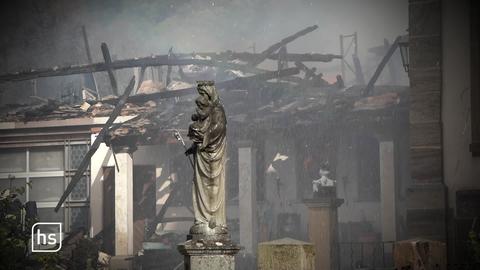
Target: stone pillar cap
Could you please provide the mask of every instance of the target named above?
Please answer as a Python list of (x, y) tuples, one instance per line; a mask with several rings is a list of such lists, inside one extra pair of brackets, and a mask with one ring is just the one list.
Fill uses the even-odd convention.
[(262, 242), (258, 244), (260, 245), (312, 245), (313, 247), (313, 244), (311, 243), (298, 240), (290, 238), (286, 237), (288, 238), (283, 238), (267, 242)]

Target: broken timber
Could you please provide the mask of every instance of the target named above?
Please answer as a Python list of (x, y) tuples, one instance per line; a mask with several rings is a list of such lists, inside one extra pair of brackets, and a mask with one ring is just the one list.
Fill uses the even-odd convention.
[[(214, 66), (232, 69), (236, 69), (255, 74), (264, 72), (268, 70), (261, 69), (244, 65), (215, 60), (187, 59), (172, 59), (167, 55), (159, 55), (148, 57), (119, 60), (111, 62), (110, 68), (114, 70), (137, 67), (158, 66), (168, 65), (172, 66), (195, 65)], [(102, 72), (107, 71), (107, 65), (103, 62), (99, 63), (58, 67), (37, 69), (0, 75), (0, 82), (19, 81), (44, 77), (59, 76), (64, 76), (97, 72)], [(334, 59), (341, 59), (342, 56), (330, 54), (300, 54), (288, 53), (286, 56), (289, 61), (316, 62), (329, 62)], [(238, 59), (248, 61), (260, 57), (261, 54), (227, 52), (222, 53), (200, 53), (195, 55), (214, 57), (216, 55), (222, 60), (227, 57), (230, 59)], [(267, 59), (278, 60), (278, 54), (272, 54)], [(190, 56), (193, 54), (177, 54), (177, 56)]]
[[(244, 61), (249, 62), (253, 61), (261, 56), (261, 54), (256, 53), (225, 51), (227, 52), (213, 53), (206, 52), (204, 53), (201, 52), (189, 54), (177, 54), (177, 56), (186, 57), (191, 57), (196, 55), (204, 57), (209, 57), (213, 59), (220, 60), (233, 60), (238, 59)], [(309, 53), (287, 53), (285, 55), (289, 62), (294, 62), (298, 61), (305, 62), (330, 62), (334, 59), (342, 59), (342, 55), (331, 54)], [(272, 60), (278, 60), (280, 54), (274, 53), (267, 57), (267, 59)]]
[[(249, 86), (249, 84), (260, 81), (266, 81), (272, 79), (290, 76), (295, 75), (299, 73), (299, 68), (290, 68), (279, 71), (273, 71), (267, 72), (260, 74), (247, 77), (238, 77), (234, 79), (216, 83), (216, 89), (230, 89), (234, 88), (239, 89), (245, 88)], [(127, 101), (132, 103), (141, 102), (145, 102), (150, 100), (154, 100), (163, 99), (188, 95), (197, 93), (196, 87), (160, 92), (149, 94), (136, 95), (128, 97)], [(114, 103), (118, 99), (109, 99), (105, 100), (102, 100), (102, 102), (109, 103)]]
[[(82, 26), (82, 34), (84, 42), (87, 58), (89, 64), (93, 64), (92, 56), (91, 55), (90, 48), (87, 35), (85, 26)], [(94, 73), (90, 73), (90, 76), (93, 82), (94, 88), (95, 91), (97, 96), (96, 98), (99, 99), (101, 98)]]
[(0, 76), (0, 82), (15, 81), (19, 81), (33, 79), (43, 77), (63, 76), (96, 72), (101, 72), (106, 71), (110, 68), (113, 70), (146, 66), (162, 66), (166, 65), (175, 66), (193, 65), (214, 66), (226, 68), (243, 70), (247, 69), (251, 70), (252, 69), (243, 65), (212, 60), (190, 59), (170, 59), (167, 54), (149, 57), (129, 59), (113, 61), (108, 65), (104, 62), (92, 64), (75, 65), (62, 67), (44, 68), (36, 70), (34, 69), (27, 71), (8, 73)]
[(106, 69), (109, 77), (113, 93), (113, 95), (119, 96), (118, 95), (118, 87), (113, 70), (111, 66), (112, 66), (112, 62), (108, 47), (106, 43), (102, 43), (101, 45), (101, 49), (103, 56), (105, 64)]
[(293, 41), (299, 37), (303, 36), (317, 29), (318, 28), (317, 24), (312, 26), (308, 27), (294, 34), (283, 39), (279, 42), (270, 46), (270, 47), (260, 53), (260, 56), (249, 63), (251, 66), (255, 66), (259, 64), (265, 60), (269, 56), (280, 49), (280, 48)]
[(373, 89), (374, 85), (378, 79), (385, 66), (391, 58), (393, 54), (398, 47), (398, 44), (400, 40), (401, 36), (398, 36), (394, 41), (376, 69), (373, 75), (369, 81), (363, 93), (364, 96), (368, 96)]
[(59, 212), (58, 211), (73, 189), (80, 180), (84, 172), (89, 165), (91, 158), (98, 148), (103, 141), (104, 137), (107, 132), (109, 128), (114, 122), (117, 117), (120, 113), (126, 102), (128, 97), (132, 91), (134, 87), (135, 83), (135, 76), (133, 76), (130, 81), (124, 92), (118, 101), (114, 109), (93, 143), (88, 151), (83, 158), (75, 174), (68, 185), (55, 208), (55, 212)]

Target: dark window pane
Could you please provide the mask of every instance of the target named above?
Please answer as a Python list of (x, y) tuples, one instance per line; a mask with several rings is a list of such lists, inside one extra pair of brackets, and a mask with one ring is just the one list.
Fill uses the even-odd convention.
[(88, 192), (89, 178), (88, 176), (82, 176), (80, 180), (75, 186), (71, 193), (70, 198), (71, 200), (78, 201), (83, 201), (87, 200), (88, 196)]
[(40, 222), (62, 222), (63, 224), (64, 218), (64, 208), (62, 208), (57, 212), (54, 211), (54, 208), (39, 208), (37, 209), (38, 217)]
[(64, 170), (64, 152), (63, 148), (55, 147), (50, 148), (46, 148), (42, 147), (43, 148), (34, 148), (30, 149), (30, 171), (60, 171)]
[(30, 178), (29, 200), (33, 201), (42, 202), (58, 202), (64, 190), (64, 177), (46, 177), (44, 178)]
[(79, 228), (83, 228), (88, 229), (89, 212), (89, 208), (87, 207), (74, 207), (70, 208), (70, 231), (72, 231)]
[(23, 149), (8, 149), (6, 150), (1, 150), (0, 155), (0, 173), (4, 173), (25, 172), (26, 170), (26, 151)]
[(82, 145), (71, 145), (70, 148), (69, 156), (70, 162), (70, 169), (72, 169), (73, 170), (78, 168), (80, 164), (88, 150), (88, 145), (84, 144), (80, 144)]

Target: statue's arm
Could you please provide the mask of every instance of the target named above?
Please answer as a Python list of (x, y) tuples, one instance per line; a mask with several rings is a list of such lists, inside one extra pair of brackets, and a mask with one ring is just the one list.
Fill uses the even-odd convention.
[(185, 152), (185, 153), (186, 156), (190, 155), (195, 154), (195, 153), (197, 149), (197, 143), (193, 143)]

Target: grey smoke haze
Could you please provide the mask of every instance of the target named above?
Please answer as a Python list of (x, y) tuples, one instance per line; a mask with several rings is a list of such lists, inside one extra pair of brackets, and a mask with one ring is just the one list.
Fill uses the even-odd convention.
[[(254, 43), (258, 53), (275, 42), (308, 26), (316, 24), (320, 27), (315, 31), (289, 44), (288, 52), (339, 53), (339, 34), (350, 34), (357, 31), (359, 39), (359, 53), (367, 80), (379, 60), (367, 52), (368, 48), (383, 44), (383, 38), (393, 40), (397, 35), (406, 33), (408, 13), (406, 0), (324, 0), (320, 1), (266, 0), (231, 0), (209, 1), (202, 0), (162, 1), (81, 1), (20, 1), (21, 6), (9, 7), (2, 12), (5, 16), (1, 19), (3, 36), (0, 43), (4, 60), (0, 67), (1, 72), (22, 70), (26, 68), (85, 63), (87, 62), (80, 30), (81, 25), (85, 25), (89, 36), (94, 61), (102, 61), (100, 46), (101, 42), (106, 42), (117, 59), (167, 53), (169, 48), (173, 46), (175, 52), (223, 51), (228, 49), (236, 51), (251, 51)], [(318, 68), (326, 70), (326, 74), (339, 72), (339, 62), (320, 64)]]

